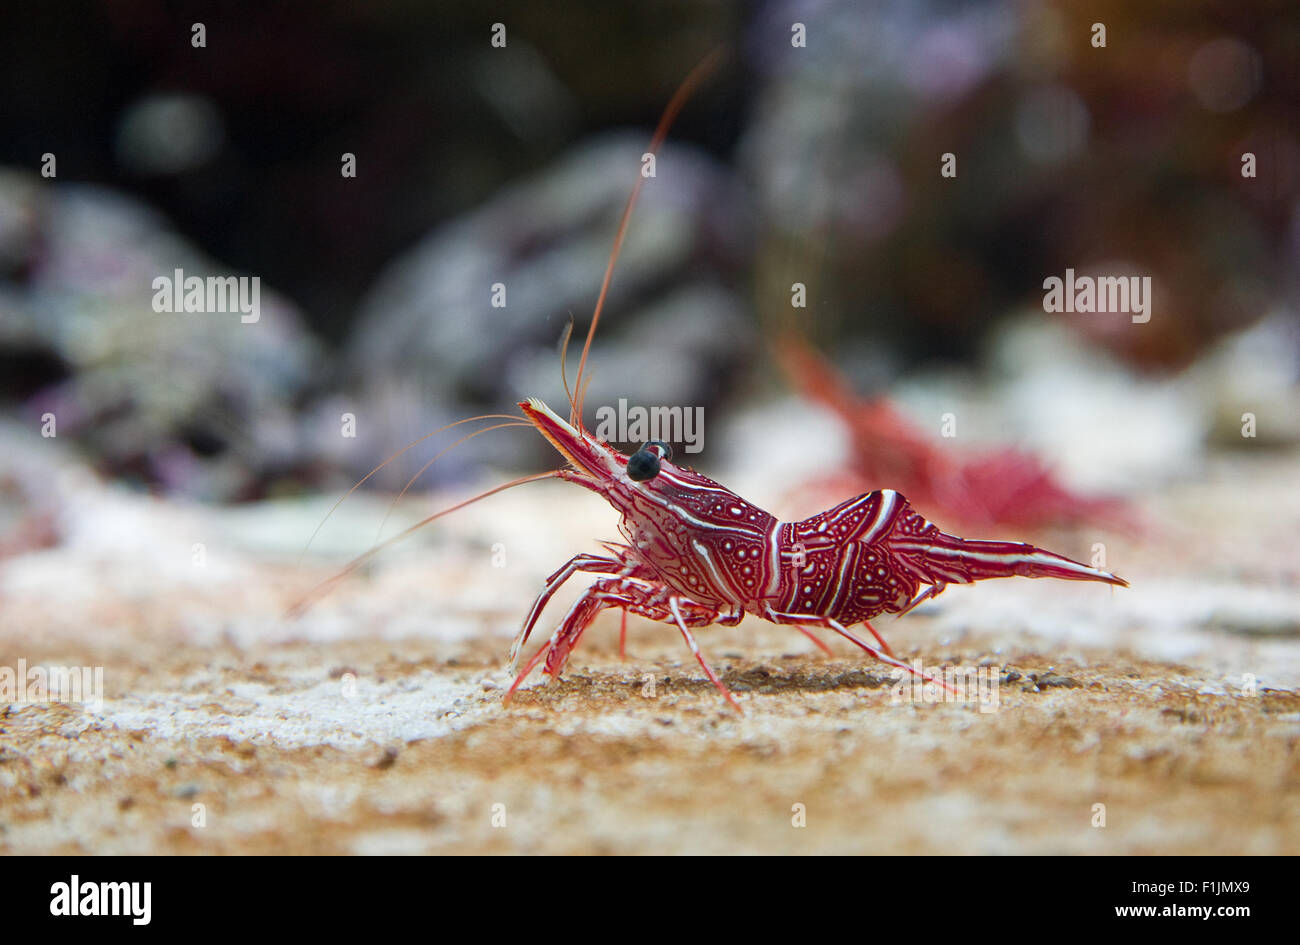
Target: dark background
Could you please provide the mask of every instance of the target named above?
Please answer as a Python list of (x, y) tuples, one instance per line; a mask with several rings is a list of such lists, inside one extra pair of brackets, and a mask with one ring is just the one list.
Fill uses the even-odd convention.
[[(797, 330), (837, 358), (861, 388), (879, 390), (921, 364), (977, 362), (992, 331), (1018, 307), (1040, 308), (1043, 277), (1117, 260), (1156, 279), (1162, 316), (1136, 332), (1121, 319), (1079, 319), (1072, 325), (1141, 372), (1182, 371), (1221, 337), (1295, 303), (1298, 251), (1300, 15), (1294, 3), (1181, 2), (1121, 3), (772, 2), (762, 3), (98, 3), (9, 6), (0, 35), (0, 163), (9, 167), (0, 258), (0, 397), (29, 421), (50, 409), (64, 417), (102, 470), (137, 483), (217, 498), (252, 498), (280, 485), (314, 481), (341, 462), (313, 432), (345, 399), (385, 428), (367, 443), (371, 462), (435, 425), (470, 411), (507, 408), (548, 364), (568, 313), (583, 327), (600, 281), (583, 239), (608, 244), (630, 179), (623, 165), (603, 173), (536, 217), (508, 202), (476, 219), (510, 185), (538, 188), (569, 157), (618, 130), (645, 141), (677, 84), (711, 50), (723, 48), (725, 62), (685, 108), (669, 140), (702, 163), (692, 187), (671, 197), (690, 211), (680, 258), (618, 270), (625, 293), (602, 333), (607, 377), (629, 378), (633, 398), (668, 385), (683, 403), (723, 404), (783, 385), (767, 345), (789, 323), (789, 283), (805, 281), (813, 301)], [(129, 198), (224, 272), (256, 273), (292, 315), (276, 339), (147, 341), (137, 298), (122, 298), (121, 348), (87, 356), (74, 313), (111, 295), (81, 281), (69, 298), (66, 262), (87, 255), (51, 224), (65, 195), (87, 182)], [(386, 272), (431, 233), (455, 243), (458, 222), (480, 220), (465, 252), (501, 256), (491, 265), (565, 267), (566, 289), (528, 295), (519, 322), (467, 339), (476, 313), (435, 274), (424, 291), (382, 293)], [(203, 125), (206, 144), (176, 166), (159, 168), (140, 106), (179, 93), (181, 126)], [(180, 405), (167, 386), (179, 370), (200, 390)], [(57, 180), (35, 177), (45, 152), (57, 154)], [(939, 178), (942, 153), (958, 154), (958, 179)], [(358, 178), (340, 179), (341, 153), (357, 154)], [(790, 47), (791, 22), (807, 24), (808, 48)], [(1241, 178), (1241, 153), (1258, 154), (1258, 178)], [(492, 23), (507, 24), (507, 49), (490, 47)], [(206, 24), (207, 48), (191, 47), (192, 23)], [(1107, 24), (1106, 49), (1091, 46), (1093, 22)], [(666, 308), (689, 322), (658, 329)], [(212, 461), (231, 463), (220, 475), (197, 475)], [(370, 467), (359, 455), (342, 462), (353, 473)]]

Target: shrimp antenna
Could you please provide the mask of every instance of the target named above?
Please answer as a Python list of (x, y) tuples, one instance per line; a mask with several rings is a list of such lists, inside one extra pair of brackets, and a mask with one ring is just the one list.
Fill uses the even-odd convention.
[(415, 474), (410, 477), (396, 497), (392, 500), (376, 533), (375, 542), (379, 541), (384, 528), (397, 505), (418, 480), (437, 460), (463, 443), (480, 435), (500, 429), (517, 428), (534, 429), (529, 423), (520, 420), (513, 422), (505, 422), (492, 425), (462, 436), (451, 444), (441, 449), (420, 468)]
[(290, 618), (301, 616), (313, 602), (323, 596), (338, 583), (353, 573), (380, 552), (434, 521), (498, 493), (517, 486), (542, 479), (559, 477), (561, 471), (554, 470), (525, 476), (492, 488), (428, 516), (389, 539), (374, 546), (353, 560), (339, 572), (317, 586), (289, 610), (286, 616)]
[(359, 480), (342, 496), (332, 506), (312, 533), (303, 549), (298, 562), (300, 566), (315, 538), (339, 506), (366, 482), (389, 464), (419, 444), (442, 432), (464, 424), (479, 420), (494, 419), (520, 421), (519, 417), (507, 414), (485, 414), (456, 421), (437, 429), (411, 442), (385, 459)]
[[(639, 173), (622, 215), (580, 359), (574, 386), (578, 392), (576, 404), (571, 402), (570, 424), (582, 430), (582, 412), (585, 389), (582, 384), (584, 369), (616, 265), (628, 227), (630, 218), (646, 178)], [(715, 49), (689, 73), (668, 104), (658, 124), (647, 153), (656, 154), (663, 142), (672, 123), (696, 89), (715, 69), (723, 57), (723, 49)]]
[(571, 411), (571, 419), (577, 407), (567, 379), (567, 352), (572, 335), (574, 324), (573, 312), (570, 312), (568, 321), (565, 327), (561, 342), (561, 365), (562, 383)]

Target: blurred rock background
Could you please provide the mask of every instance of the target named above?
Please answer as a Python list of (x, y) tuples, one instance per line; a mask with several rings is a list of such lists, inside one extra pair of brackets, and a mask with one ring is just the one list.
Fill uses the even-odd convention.
[[(8, 9), (0, 40), (0, 407), (18, 430), (38, 431), (44, 414), (101, 474), (162, 494), (226, 502), (339, 485), (429, 430), (470, 413), (508, 411), (522, 395), (561, 399), (557, 345), (570, 314), (584, 330), (619, 215), (653, 125), (683, 75), (720, 44), (729, 58), (680, 116), (634, 220), (596, 348), (591, 403), (702, 404), (717, 418), (786, 390), (765, 343), (792, 325), (832, 356), (864, 393), (889, 389), (927, 418), (947, 402), (988, 403), (987, 432), (1053, 450), (1083, 480), (1169, 474), (1213, 441), (1240, 446), (1239, 413), (1258, 413), (1262, 441), (1296, 442), (1296, 265), (1300, 258), (1300, 10), (1294, 4), (1189, 2), (1175, 4), (951, 2), (588, 3), (554, 5), (290, 4), (83, 3)], [(1043, 314), (1041, 281), (1066, 269), (1150, 273), (1155, 287), (1154, 317)], [(262, 320), (153, 312), (151, 280), (181, 266), (187, 273), (260, 276)], [(495, 433), (442, 460), (425, 482), (457, 481), (486, 463), (532, 468), (553, 460), (533, 438)], [(1147, 425), (1082, 430), (1078, 406), (1099, 397), (1119, 411), (1139, 403)], [(399, 487), (442, 440), (371, 484)], [(1095, 445), (1130, 441), (1137, 458), (1098, 460)], [(7, 489), (25, 495), (40, 485), (10, 470)], [(808, 308), (790, 309), (791, 283), (808, 286)], [(1257, 155), (1257, 177), (1241, 177), (1244, 151)], [(957, 177), (939, 176), (944, 152), (956, 155)], [(356, 154), (356, 178), (340, 175), (342, 154)], [(506, 48), (490, 45), (494, 22), (506, 24)], [(339, 435), (343, 414), (356, 416), (356, 438)], [(496, 282), (509, 293), (504, 310), (489, 303)], [(192, 24), (206, 25), (206, 48), (192, 46)], [(57, 177), (41, 177), (44, 154), (56, 156)], [(807, 47), (791, 45), (794, 23), (806, 26)], [(1093, 46), (1096, 22), (1106, 25), (1106, 47)]]

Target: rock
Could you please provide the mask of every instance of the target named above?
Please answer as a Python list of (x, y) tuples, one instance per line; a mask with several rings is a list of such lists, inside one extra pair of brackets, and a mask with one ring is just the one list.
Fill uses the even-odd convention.
[(1050, 688), (1080, 688), (1084, 685), (1074, 677), (1055, 674), (1046, 674), (1036, 678), (1036, 684), (1039, 689)]
[(32, 178), (6, 171), (0, 179), (0, 298), (6, 303), (0, 338), (15, 374), (32, 373), (32, 384), (6, 392), (23, 399), (27, 418), (36, 427), (53, 414), (58, 435), (76, 443), (102, 471), (187, 496), (212, 499), (244, 498), (264, 491), (276, 477), (304, 461), (304, 443), (297, 432), (293, 403), (322, 372), (320, 349), (304, 331), (294, 306), (267, 287), (260, 287), (257, 313), (155, 311), (156, 279), (184, 276), (243, 276), (204, 256), (171, 231), (162, 218), (134, 200), (99, 186), (52, 183), (33, 191)]

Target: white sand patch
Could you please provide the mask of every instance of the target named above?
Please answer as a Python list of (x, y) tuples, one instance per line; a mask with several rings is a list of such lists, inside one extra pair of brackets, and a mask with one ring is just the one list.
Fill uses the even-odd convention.
[(106, 701), (100, 719), (123, 730), (147, 731), (163, 739), (185, 740), (200, 737), (226, 736), (237, 742), (268, 743), (283, 748), (325, 745), (346, 750), (444, 736), (491, 718), (501, 711), (500, 700), (485, 696), (478, 679), (455, 683), (428, 671), (381, 683), (361, 677), (355, 680), (355, 695), (349, 695), (347, 679), (319, 680), (289, 692), (258, 683), (242, 683), (219, 692), (163, 692)]

